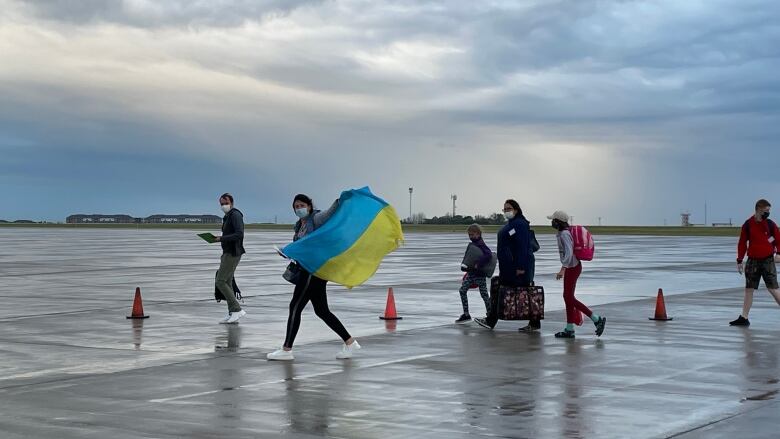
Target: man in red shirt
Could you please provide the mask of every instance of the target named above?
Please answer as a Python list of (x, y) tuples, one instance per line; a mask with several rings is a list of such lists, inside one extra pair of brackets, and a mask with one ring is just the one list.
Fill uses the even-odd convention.
[[(758, 289), (762, 277), (767, 288), (778, 304), (780, 304), (780, 288), (778, 284), (776, 264), (776, 257), (777, 251), (780, 247), (780, 233), (776, 224), (769, 218), (771, 205), (767, 200), (761, 199), (756, 203), (754, 216), (748, 219), (743, 225), (738, 246), (737, 268), (740, 274), (744, 272), (746, 279), (746, 286), (742, 314), (737, 319), (729, 323), (733, 326), (749, 326), (748, 314), (752, 306), (754, 290)], [(747, 253), (748, 259), (747, 264), (743, 266), (743, 259)]]

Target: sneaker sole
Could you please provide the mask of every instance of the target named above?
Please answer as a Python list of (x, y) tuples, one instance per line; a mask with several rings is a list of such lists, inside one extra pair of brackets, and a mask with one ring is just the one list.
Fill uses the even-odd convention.
[(352, 359), (357, 351), (358, 351), (362, 348), (358, 347), (360, 348), (355, 348), (352, 353), (348, 356), (341, 356), (343, 355), (342, 353), (338, 353), (336, 356), (336, 359), (341, 360)]
[(235, 319), (237, 320), (231, 321), (229, 320), (224, 323), (228, 324), (237, 324), (241, 318), (245, 317), (246, 315), (246, 313)]
[(473, 321), (471, 320), (468, 320), (464, 321), (456, 321), (455, 324), (462, 325), (468, 324), (469, 323)]
[(598, 327), (595, 333), (596, 333), (597, 337), (600, 337), (603, 333), (605, 329), (606, 322), (606, 318), (603, 318), (603, 327), (602, 325), (599, 329)]

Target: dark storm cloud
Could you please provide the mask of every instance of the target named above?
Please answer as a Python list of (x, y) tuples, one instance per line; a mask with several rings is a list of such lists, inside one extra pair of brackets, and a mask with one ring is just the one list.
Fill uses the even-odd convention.
[[(482, 188), (457, 188), (477, 145), (483, 160), (500, 160), (493, 178), (498, 187), (510, 182), (512, 162), (504, 156), (518, 157), (532, 169), (548, 166), (557, 159), (549, 145), (585, 145), (598, 156), (605, 174), (626, 170), (628, 176), (671, 174), (652, 187), (628, 179), (622, 183), (672, 213), (691, 202), (678, 190), (671, 201), (662, 198), (677, 185), (703, 187), (693, 198), (704, 197), (710, 188), (733, 207), (741, 196), (752, 197), (751, 184), (766, 185), (765, 177), (725, 172), (732, 165), (762, 169), (777, 146), (780, 97), (780, 25), (780, 3), (766, 0), (730, 1), (391, 1), (87, 1), (0, 1), (1, 52), (9, 61), (0, 67), (0, 146), (32, 149), (56, 146), (62, 151), (96, 150), (151, 157), (163, 151), (172, 163), (172, 174), (188, 172), (175, 164), (176, 155), (199, 162), (213, 156), (214, 163), (241, 163), (251, 184), (278, 187), (297, 166), (303, 184), (316, 184), (329, 194), (354, 181), (374, 181), (386, 187), (405, 187), (413, 179), (445, 194), (457, 189), (465, 200), (479, 198)], [(377, 161), (395, 170), (392, 178), (372, 170)], [(626, 221), (645, 221), (616, 206), (614, 215), (624, 215)], [(446, 196), (435, 203), (428, 213), (446, 208)], [(611, 194), (625, 203), (637, 196)], [(493, 208), (475, 202), (472, 209), (484, 211)], [(35, 175), (34, 168), (25, 168), (25, 176)]]
[(283, 14), (302, 6), (319, 3), (323, 0), (204, 0), (198, 1), (176, 0), (159, 1), (137, 0), (17, 0), (37, 16), (44, 19), (83, 25), (104, 22), (140, 27), (168, 27), (207, 26), (230, 27), (240, 25), (245, 22), (260, 20), (267, 14)]

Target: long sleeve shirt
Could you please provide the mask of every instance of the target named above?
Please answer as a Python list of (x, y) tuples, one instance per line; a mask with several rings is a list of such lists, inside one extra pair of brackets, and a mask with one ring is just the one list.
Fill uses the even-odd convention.
[(557, 240), (561, 263), (564, 268), (575, 268), (580, 262), (576, 257), (574, 253), (574, 247), (573, 238), (569, 230), (564, 230), (557, 233)]
[[(756, 221), (755, 217), (752, 217), (745, 222), (742, 228), (740, 238), (738, 244), (738, 250), (737, 261), (741, 263), (746, 255), (751, 259), (765, 259), (773, 256), (780, 248), (780, 232), (776, 224), (772, 223), (771, 229), (770, 224), (771, 220)], [(772, 236), (770, 234), (770, 228), (773, 232)]]

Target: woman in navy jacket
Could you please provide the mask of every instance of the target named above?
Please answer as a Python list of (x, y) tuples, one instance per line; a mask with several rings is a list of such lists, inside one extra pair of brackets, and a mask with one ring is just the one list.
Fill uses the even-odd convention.
[[(499, 270), (499, 279), (500, 285), (510, 287), (532, 286), (535, 268), (535, 258), (532, 249), (530, 223), (525, 217), (517, 201), (510, 199), (504, 203), (504, 214), (509, 222), (498, 232), (497, 251)], [(484, 319), (474, 319), (479, 325), (491, 329), (496, 325), (498, 318), (497, 300), (493, 300), (489, 315)], [(541, 321), (530, 321), (528, 326), (520, 328), (520, 332), (528, 332), (540, 329)]]

